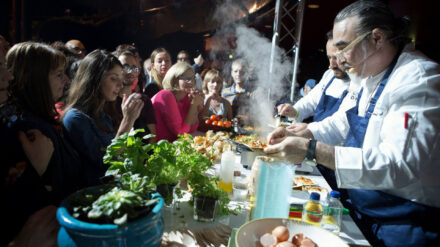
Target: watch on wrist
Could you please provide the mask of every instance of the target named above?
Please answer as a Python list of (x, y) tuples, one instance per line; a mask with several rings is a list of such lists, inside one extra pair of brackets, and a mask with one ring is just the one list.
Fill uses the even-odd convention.
[(310, 139), (308, 146), (307, 153), (305, 158), (303, 162), (301, 163), (312, 166), (316, 166), (317, 162), (316, 164), (315, 154), (316, 146), (317, 141), (313, 139)]

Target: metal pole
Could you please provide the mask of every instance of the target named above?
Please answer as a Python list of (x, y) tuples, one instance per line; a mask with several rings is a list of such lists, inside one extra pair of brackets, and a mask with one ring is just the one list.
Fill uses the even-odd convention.
[[(269, 64), (269, 82), (272, 83), (273, 63), (274, 65), (276, 47), (278, 43), (279, 33), (280, 13), (281, 7), (283, 3), (283, 0), (277, 0), (276, 2), (274, 16), (273, 32), (274, 32), (272, 40), (271, 50), (271, 54)], [(271, 95), (271, 91), (270, 86), (267, 93), (267, 100), (270, 101)]]
[(299, 4), (297, 11), (296, 34), (297, 40), (293, 47), (293, 51), (295, 54), (293, 65), (293, 73), (292, 77), (291, 90), (290, 101), (293, 103), (295, 92), (295, 84), (296, 84), (299, 59), (299, 50), (301, 42), (302, 31), (304, 11), (305, 4), (306, 0), (298, 0)]

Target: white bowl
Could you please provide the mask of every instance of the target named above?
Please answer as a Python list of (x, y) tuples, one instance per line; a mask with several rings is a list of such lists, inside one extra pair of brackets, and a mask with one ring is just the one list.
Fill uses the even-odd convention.
[(290, 242), (294, 234), (303, 233), (305, 237), (307, 237), (314, 241), (319, 247), (325, 247), (327, 246), (332, 247), (336, 246), (341, 247), (348, 247), (349, 245), (336, 235), (328, 231), (316, 226), (303, 222), (290, 219), (278, 218), (264, 218), (251, 221), (240, 227), (236, 234), (235, 241), (237, 247), (250, 247), (261, 246), (258, 241), (262, 235), (266, 233), (270, 233), (277, 226), (283, 225), (287, 227), (290, 233), (289, 240)]

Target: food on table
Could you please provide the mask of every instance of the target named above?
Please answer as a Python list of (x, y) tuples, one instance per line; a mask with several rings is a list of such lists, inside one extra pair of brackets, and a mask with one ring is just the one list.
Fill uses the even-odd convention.
[(285, 242), (281, 242), (276, 245), (276, 247), (296, 247), (293, 245), (294, 244), (288, 241), (283, 241)]
[(301, 233), (297, 233), (299, 234), (295, 234), (292, 239), (292, 243), (293, 243), (295, 247), (318, 247), (318, 245), (310, 239), (306, 237)]
[(260, 244), (264, 247), (272, 247), (276, 245), (277, 243), (277, 238), (271, 234), (270, 233), (266, 233), (260, 237)]
[(315, 183), (312, 179), (301, 176), (299, 176), (294, 178), (294, 186), (312, 185), (315, 185)]
[(221, 116), (211, 115), (210, 118), (209, 118), (205, 120), (205, 124), (210, 126), (213, 127), (230, 128), (232, 127), (232, 125), (231, 121), (223, 120), (223, 117)]
[(221, 157), (222, 153), (230, 149), (232, 145), (225, 140), (230, 136), (225, 132), (220, 131), (216, 132), (211, 130), (206, 132), (205, 136), (198, 136), (194, 137), (194, 141), (193, 146), (197, 151), (203, 154), (208, 157), (214, 161), (219, 161)]
[(303, 186), (302, 190), (307, 191), (324, 192), (328, 192), (328, 190), (327, 189), (322, 187), (309, 185), (304, 185), (306, 186)]
[(290, 235), (289, 236), (289, 232), (287, 228), (288, 227), (282, 226), (276, 226), (272, 231), (272, 235), (276, 237), (278, 242), (288, 241), (286, 240), (288, 240)]
[(263, 234), (260, 238), (260, 242), (261, 246), (266, 247), (318, 247), (318, 245), (310, 239), (306, 237), (301, 233), (295, 234), (292, 238), (291, 242), (288, 241), (290, 235), (287, 227), (281, 225), (274, 228), (271, 233), (267, 233)]
[(260, 137), (252, 135), (238, 135), (240, 136), (236, 136), (233, 140), (242, 144), (249, 146), (250, 148), (257, 149), (262, 149), (266, 147), (267, 147), (267, 143), (260, 138)]

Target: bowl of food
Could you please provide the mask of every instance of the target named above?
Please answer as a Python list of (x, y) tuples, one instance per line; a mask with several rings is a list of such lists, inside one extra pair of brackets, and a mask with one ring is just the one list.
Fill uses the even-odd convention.
[(290, 219), (280, 218), (264, 218), (251, 221), (240, 227), (236, 234), (235, 239), (236, 246), (241, 247), (251, 247), (260, 246), (264, 247), (269, 246), (289, 247), (310, 246), (317, 246), (322, 247), (331, 246), (348, 247), (348, 244), (343, 241), (343, 240), (333, 233), (316, 226), (303, 222)]

